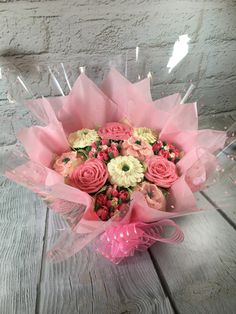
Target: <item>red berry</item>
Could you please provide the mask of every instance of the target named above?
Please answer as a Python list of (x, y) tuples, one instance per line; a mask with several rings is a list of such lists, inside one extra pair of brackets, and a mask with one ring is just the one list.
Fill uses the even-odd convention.
[(112, 192), (112, 196), (114, 197), (118, 197), (119, 196), (119, 192), (115, 189), (113, 189)]
[(176, 149), (174, 145), (170, 144), (168, 144), (169, 150), (175, 151)]
[(97, 150), (97, 146), (95, 141), (94, 143), (92, 143), (91, 147), (93, 148), (91, 149)]
[(96, 203), (100, 204), (101, 205), (106, 205), (107, 201), (107, 198), (105, 194), (100, 194), (96, 196)]
[(104, 161), (108, 161), (109, 159), (108, 155), (106, 150), (102, 150), (104, 151), (100, 151), (97, 156), (98, 159)]
[(109, 141), (108, 139), (102, 139), (101, 143), (103, 144), (101, 145), (108, 145)]
[(125, 190), (121, 191), (120, 190), (119, 197), (122, 201), (123, 202), (127, 201), (126, 200), (129, 196), (129, 195), (128, 191), (123, 191)]
[(153, 151), (159, 151), (162, 147), (163, 149), (163, 144), (161, 140), (159, 140), (155, 143), (154, 144), (152, 147)]
[(112, 205), (112, 200), (108, 200), (106, 204), (107, 207), (111, 207)]
[(158, 155), (163, 157), (167, 159), (168, 157), (169, 159), (170, 155), (169, 151), (167, 151), (163, 149), (159, 151)]
[(175, 154), (175, 158), (178, 158), (180, 155), (179, 149), (178, 151), (177, 148), (174, 152)]
[(113, 190), (112, 186), (109, 186), (106, 192), (106, 195), (112, 195)]
[(105, 206), (104, 206), (100, 208), (97, 212), (98, 217), (102, 220), (105, 221), (109, 219), (109, 212), (107, 207)]
[(125, 211), (127, 206), (124, 202), (123, 204), (118, 205), (118, 210), (121, 212)]

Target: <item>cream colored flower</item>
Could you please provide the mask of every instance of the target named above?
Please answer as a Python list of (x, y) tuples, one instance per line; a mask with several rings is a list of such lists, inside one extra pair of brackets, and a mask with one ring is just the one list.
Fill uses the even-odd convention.
[(136, 186), (138, 184), (137, 183), (141, 182), (144, 177), (144, 169), (142, 165), (139, 161), (139, 160), (132, 156), (118, 156), (110, 161), (107, 166), (108, 168), (110, 182), (119, 186), (126, 187)]
[(100, 139), (96, 131), (92, 129), (88, 129), (84, 128), (84, 129), (79, 130), (70, 134), (68, 138), (69, 144), (74, 148), (83, 148), (87, 146), (89, 146), (94, 142)]
[(134, 128), (133, 136), (141, 138), (151, 144), (152, 144), (156, 141), (158, 136), (157, 132), (156, 132), (152, 129), (144, 127), (139, 127), (141, 128)]

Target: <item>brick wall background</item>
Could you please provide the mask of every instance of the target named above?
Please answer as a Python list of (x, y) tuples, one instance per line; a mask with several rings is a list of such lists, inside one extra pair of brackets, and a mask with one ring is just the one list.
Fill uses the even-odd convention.
[[(129, 0), (59, 0), (55, 1), (39, 0), (24, 1), (0, 0), (0, 55), (20, 66), (38, 62), (63, 61), (75, 64), (80, 60), (92, 60), (96, 63), (96, 58), (107, 58), (104, 56), (133, 51), (137, 44), (148, 56), (148, 65), (154, 72), (155, 81), (153, 87), (153, 93), (155, 97), (160, 97), (161, 91), (165, 89), (166, 93), (179, 90), (183, 83), (191, 80), (198, 82), (195, 96), (199, 99), (199, 105), (200, 113), (205, 115), (225, 113), (236, 110), (236, 1), (227, 0), (223, 1), (219, 0)], [(187, 34), (191, 38), (188, 57), (176, 69), (174, 76), (168, 79), (168, 88), (166, 84), (167, 62), (171, 55), (174, 43), (181, 34)], [(0, 95), (0, 103), (5, 104), (6, 96), (2, 88)]]

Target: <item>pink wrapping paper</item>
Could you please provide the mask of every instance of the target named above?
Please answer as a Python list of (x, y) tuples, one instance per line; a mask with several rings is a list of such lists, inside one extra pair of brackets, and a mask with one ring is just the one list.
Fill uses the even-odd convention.
[[(199, 210), (193, 193), (204, 188), (206, 182), (215, 170), (216, 166), (216, 158), (211, 154), (219, 149), (223, 148), (226, 137), (225, 132), (209, 130), (198, 130), (198, 120), (196, 103), (186, 104), (180, 104), (180, 94), (175, 94), (152, 102), (149, 81), (146, 79), (135, 84), (131, 83), (117, 71), (112, 69), (99, 88), (84, 74), (80, 75), (68, 96), (55, 97), (38, 99), (27, 103), (32, 113), (47, 125), (43, 126), (34, 126), (21, 130), (17, 136), (22, 143), (29, 157), (28, 162), (5, 172), (9, 178), (23, 184), (45, 198), (52, 209), (64, 216), (73, 232), (71, 234), (73, 247), (69, 245), (67, 250), (65, 243), (65, 238), (55, 246), (55, 250), (60, 251), (60, 243), (63, 247), (63, 255), (67, 257), (81, 249), (94, 238), (118, 222), (111, 221), (105, 222), (99, 220), (93, 209), (92, 197), (86, 193), (65, 184), (63, 178), (50, 169), (54, 154), (61, 154), (69, 149), (67, 138), (68, 134), (81, 128), (96, 128), (110, 121), (127, 121), (135, 127), (147, 127), (154, 128), (160, 132), (160, 139), (173, 143), (184, 150), (185, 154), (178, 164), (180, 178), (172, 185), (167, 201), (167, 211), (165, 212), (148, 207), (143, 195), (139, 192), (133, 193), (130, 207), (118, 223), (122, 225), (145, 223), (157, 222)], [(37, 176), (37, 167), (42, 170), (43, 175)], [(55, 258), (53, 250), (49, 253)], [(24, 181), (20, 176), (24, 172)], [(35, 177), (31, 174), (36, 172)]]

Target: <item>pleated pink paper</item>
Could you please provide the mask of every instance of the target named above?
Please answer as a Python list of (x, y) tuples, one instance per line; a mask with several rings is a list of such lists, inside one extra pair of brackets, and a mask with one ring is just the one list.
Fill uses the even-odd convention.
[[(177, 164), (180, 175), (179, 179), (172, 185), (167, 201), (167, 211), (161, 211), (148, 207), (143, 195), (138, 192), (133, 193), (129, 209), (124, 214), (119, 224), (155, 222), (193, 212), (198, 210), (193, 192), (204, 189), (206, 181), (216, 169), (217, 161), (213, 153), (219, 149), (223, 148), (226, 138), (226, 133), (221, 131), (205, 130), (198, 130), (198, 117), (196, 103), (180, 104), (180, 95), (176, 94), (152, 101), (148, 79), (133, 84), (113, 68), (109, 73), (99, 88), (84, 74), (80, 75), (68, 96), (45, 98), (30, 101), (26, 104), (30, 109), (47, 126), (34, 126), (23, 129), (18, 133), (18, 138), (22, 143), (30, 160), (13, 169), (7, 169), (6, 176), (34, 190), (40, 180), (37, 192), (46, 198), (50, 207), (64, 216), (68, 222), (74, 234), (88, 236), (86, 241), (77, 241), (73, 248), (62, 241), (57, 244), (55, 251), (60, 249), (65, 258), (81, 249), (86, 244), (98, 235), (118, 222), (112, 221), (104, 222), (99, 220), (93, 209), (93, 198), (86, 193), (65, 184), (58, 174), (52, 175), (51, 162), (56, 154), (61, 154), (69, 149), (67, 138), (69, 133), (82, 128), (97, 128), (111, 121), (125, 121), (135, 127), (149, 127), (160, 131), (160, 139), (170, 142), (184, 150), (185, 155)], [(38, 178), (37, 167), (44, 170), (44, 175)], [(36, 173), (34, 178), (31, 174)]]

